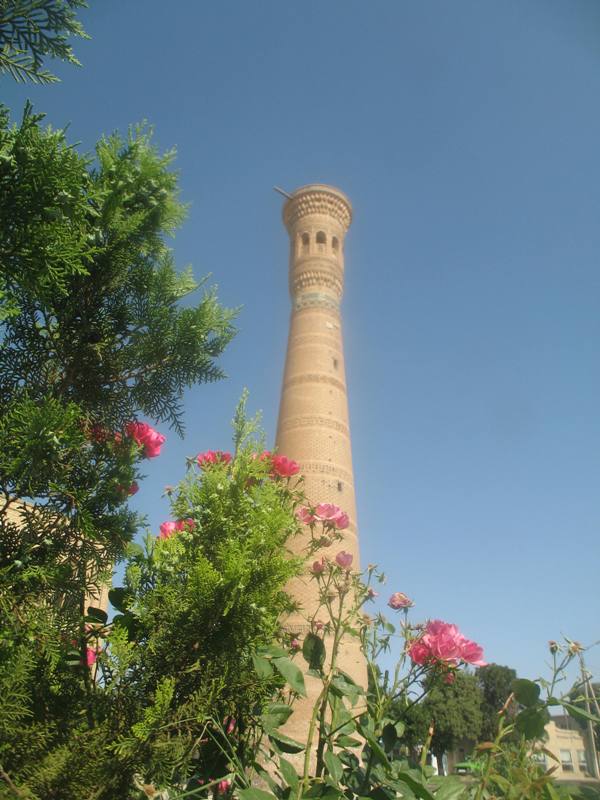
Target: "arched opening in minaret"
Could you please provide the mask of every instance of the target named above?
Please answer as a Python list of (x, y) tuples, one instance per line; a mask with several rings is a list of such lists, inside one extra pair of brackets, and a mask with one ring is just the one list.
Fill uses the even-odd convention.
[(320, 252), (324, 251), (326, 243), (326, 235), (324, 231), (319, 231), (316, 235), (317, 250)]
[(302, 234), (301, 238), (302, 252), (304, 253), (308, 253), (309, 249), (310, 242), (310, 238), (309, 234), (306, 232)]
[(338, 238), (334, 236), (331, 241), (332, 249), (335, 254), (337, 254), (339, 250), (339, 242)]

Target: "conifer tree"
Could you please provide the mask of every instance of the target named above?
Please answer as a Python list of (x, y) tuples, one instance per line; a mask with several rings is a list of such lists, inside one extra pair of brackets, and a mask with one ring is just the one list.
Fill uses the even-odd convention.
[[(90, 672), (79, 668), (89, 656), (89, 630), (103, 618), (100, 610), (88, 610), (89, 598), (108, 579), (115, 561), (122, 557), (140, 522), (125, 503), (135, 488), (141, 459), (156, 455), (161, 437), (139, 416), (182, 433), (182, 397), (185, 387), (223, 377), (217, 359), (233, 335), (233, 312), (221, 308), (213, 291), (207, 290), (197, 305), (179, 303), (198, 287), (190, 272), (178, 273), (164, 239), (183, 219), (184, 209), (177, 197), (177, 177), (170, 169), (173, 153), (158, 154), (146, 129), (133, 129), (125, 140), (115, 135), (98, 142), (95, 159), (80, 154), (67, 142), (64, 132), (47, 129), (28, 106), (19, 125), (10, 125), (6, 110), (0, 114), (0, 437), (0, 697), (0, 794), (11, 791), (11, 773), (26, 775), (34, 752), (38, 761), (53, 753), (47, 771), (58, 770), (69, 753), (60, 746), (60, 736), (96, 724), (88, 701), (92, 690)], [(68, 671), (80, 669), (78, 680)]]

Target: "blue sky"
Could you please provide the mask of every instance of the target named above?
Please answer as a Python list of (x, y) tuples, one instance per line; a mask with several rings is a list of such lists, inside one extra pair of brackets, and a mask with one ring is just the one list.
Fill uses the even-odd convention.
[[(223, 304), (240, 307), (239, 334), (222, 360), (229, 380), (188, 392), (185, 441), (170, 433), (163, 457), (147, 462), (148, 477), (132, 504), (146, 512), (153, 531), (170, 513), (161, 488), (183, 475), (185, 455), (229, 445), (231, 413), (244, 386), (250, 388), (250, 409), (261, 409), (269, 441), (274, 435), (288, 323), (287, 236), (281, 222), (281, 199), (271, 188), (275, 183), (289, 190), (314, 181), (343, 188), (354, 204), (355, 218), (346, 243), (345, 341), (362, 559), (386, 565), (389, 592), (401, 589), (416, 600), (415, 616), (446, 618), (482, 644), (489, 660), (510, 665), (529, 678), (544, 673), (548, 640), (564, 633), (587, 644), (599, 639), (600, 317), (598, 306), (600, 287), (600, 4), (595, 0), (454, 0), (375, 0), (210, 2), (142, 0), (93, 2), (81, 16), (93, 40), (75, 44), (83, 69), (57, 65), (63, 83), (49, 87), (22, 87), (3, 79), (3, 99), (17, 116), (27, 96), (56, 128), (70, 123), (69, 137), (89, 151), (98, 137), (145, 119), (153, 123), (160, 148), (177, 147), (182, 197), (190, 206), (188, 219), (172, 243), (179, 265), (192, 264), (198, 277), (211, 272)], [(600, 647), (589, 652), (589, 667), (600, 674)]]

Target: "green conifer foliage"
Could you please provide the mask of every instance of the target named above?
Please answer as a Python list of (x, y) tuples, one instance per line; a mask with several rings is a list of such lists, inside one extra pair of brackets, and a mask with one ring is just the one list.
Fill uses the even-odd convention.
[(65, 769), (74, 786), (86, 786), (91, 751), (109, 747), (103, 696), (85, 665), (96, 627), (104, 622), (101, 612), (88, 612), (86, 599), (109, 575), (140, 524), (125, 502), (146, 454), (127, 424), (141, 417), (182, 432), (182, 396), (186, 387), (223, 377), (217, 359), (233, 335), (233, 312), (221, 308), (213, 291), (205, 291), (198, 304), (179, 302), (198, 288), (189, 272), (177, 273), (164, 239), (181, 220), (185, 211), (177, 197), (177, 178), (171, 169), (173, 154), (158, 154), (146, 129), (133, 129), (125, 140), (115, 135), (99, 142), (95, 159), (80, 155), (61, 131), (49, 130), (28, 106), (20, 124), (11, 126), (5, 112), (0, 117), (0, 690), (4, 706), (0, 714), (0, 796), (59, 798), (92, 796), (89, 790), (66, 790)]
[(44, 57), (58, 58), (75, 65), (79, 64), (68, 41), (70, 35), (88, 38), (76, 16), (76, 9), (87, 7), (85, 0), (0, 0), (0, 73), (6, 72), (19, 82), (29, 81), (45, 84), (54, 82), (59, 79), (43, 67)]

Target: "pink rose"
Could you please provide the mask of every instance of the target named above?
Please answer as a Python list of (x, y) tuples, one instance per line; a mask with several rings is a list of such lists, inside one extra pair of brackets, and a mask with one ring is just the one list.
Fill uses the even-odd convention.
[(156, 457), (160, 454), (160, 450), (167, 438), (146, 423), (133, 421), (126, 424), (125, 429), (125, 433), (144, 449), (144, 455), (148, 458)]
[(229, 779), (225, 779), (218, 782), (217, 787), (217, 794), (221, 795), (227, 793), (231, 787), (231, 783)]
[(456, 677), (454, 672), (449, 672), (444, 675), (443, 679), (444, 683), (450, 685), (454, 683)]
[(296, 516), (298, 520), (304, 524), (309, 525), (316, 521), (316, 516), (312, 513), (308, 507), (302, 507), (296, 511)]
[(461, 651), (461, 657), (463, 661), (479, 667), (487, 665), (483, 660), (483, 648), (475, 642), (471, 640), (465, 639), (462, 644)]
[(339, 506), (329, 503), (320, 503), (315, 510), (315, 515), (318, 520), (332, 525), (338, 529), (344, 529), (348, 527), (349, 523), (349, 518), (346, 512), (342, 511)]
[(317, 620), (313, 621), (313, 626), (316, 631), (321, 631), (324, 627), (324, 623), (320, 620)]
[(428, 646), (420, 639), (412, 643), (408, 650), (408, 654), (413, 662), (419, 665), (424, 665), (431, 659), (431, 654)]
[(432, 656), (438, 660), (456, 663), (461, 657), (461, 647), (460, 642), (450, 634), (443, 633), (435, 637), (429, 637), (425, 636), (426, 643), (429, 645)]
[(427, 624), (423, 638), (424, 643), (429, 646), (432, 656), (437, 659), (443, 661), (450, 661), (455, 663), (461, 658), (462, 644), (464, 638), (456, 626), (439, 620), (433, 620)]
[(92, 648), (88, 647), (86, 649), (86, 663), (87, 667), (91, 667), (95, 663), (97, 659), (97, 650)]
[(333, 521), (338, 515), (341, 511), (339, 507), (333, 504), (329, 503), (321, 503), (316, 506), (315, 513), (318, 519), (322, 521)]
[(290, 648), (293, 650), (299, 650), (301, 646), (299, 640), (295, 638), (291, 640), (290, 644)]
[(199, 467), (204, 468), (216, 464), (230, 464), (232, 457), (230, 453), (221, 451), (209, 451), (211, 450), (198, 454), (197, 459), (196, 458)]
[(236, 719), (233, 717), (226, 717), (223, 721), (223, 725), (225, 726), (225, 730), (227, 734), (231, 734), (235, 728), (236, 724)]
[(367, 591), (367, 595), (369, 599), (372, 599), (378, 596), (378, 592), (377, 592), (371, 587), (369, 587)]
[(188, 531), (194, 530), (195, 526), (195, 522), (191, 517), (186, 519), (175, 522), (175, 530), (179, 531), (186, 530), (190, 530)]
[(325, 569), (326, 564), (323, 558), (320, 560), (316, 560), (312, 566), (311, 571), (314, 575), (318, 575), (323, 573)]
[(444, 634), (450, 634), (456, 637), (461, 635), (456, 625), (439, 620), (431, 620), (427, 623), (425, 631), (429, 635), (435, 637)]
[(128, 495), (130, 496), (136, 494), (139, 489), (139, 484), (135, 481), (127, 487), (122, 484), (118, 484), (116, 488), (119, 493), (123, 498)]
[(280, 455), (272, 456), (272, 470), (274, 474), (280, 477), (289, 478), (296, 474), (300, 471), (300, 465), (295, 461)]
[(456, 664), (461, 661), (479, 666), (484, 666), (483, 655), (483, 650), (478, 644), (466, 638), (455, 625), (438, 620), (433, 620), (427, 624), (423, 638), (423, 642), (429, 647), (432, 657), (450, 664)]
[(341, 511), (337, 517), (335, 521), (335, 527), (340, 530), (346, 529), (349, 525), (350, 522), (348, 514), (345, 512)]
[(162, 539), (166, 539), (170, 537), (173, 533), (177, 531), (177, 523), (172, 521), (163, 522), (160, 526), (160, 533), (158, 538)]
[(439, 620), (432, 620), (427, 624), (424, 635), (410, 646), (408, 652), (414, 663), (423, 664), (432, 659), (454, 667), (461, 661), (479, 666), (484, 666), (483, 655), (483, 650), (478, 644), (466, 638), (455, 625)]
[(98, 443), (103, 443), (107, 441), (110, 435), (109, 430), (104, 426), (98, 423), (91, 424), (89, 431), (89, 437), (94, 441)]
[(344, 551), (340, 551), (335, 558), (337, 564), (345, 570), (349, 570), (352, 564), (353, 560), (353, 555)]
[(412, 607), (414, 604), (412, 600), (405, 594), (401, 592), (394, 592), (391, 596), (388, 602), (388, 606), (394, 610), (398, 610)]

